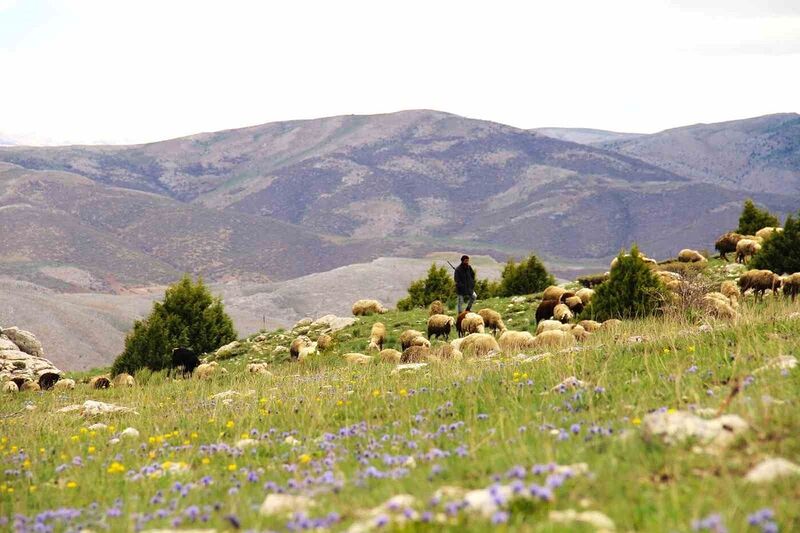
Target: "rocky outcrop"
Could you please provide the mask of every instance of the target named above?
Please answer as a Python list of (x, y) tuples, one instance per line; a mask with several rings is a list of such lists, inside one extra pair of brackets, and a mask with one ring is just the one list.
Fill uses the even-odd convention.
[(13, 381), (20, 387), (26, 382), (36, 382), (44, 390), (50, 389), (60, 378), (62, 372), (58, 369), (48, 360), (44, 358), (41, 344), (32, 333), (15, 327), (0, 329), (0, 382)]

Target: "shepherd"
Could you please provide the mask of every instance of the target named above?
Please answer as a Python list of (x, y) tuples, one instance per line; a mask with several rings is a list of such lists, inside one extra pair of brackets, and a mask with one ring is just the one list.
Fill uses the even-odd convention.
[(454, 269), (454, 279), (456, 287), (457, 297), (457, 309), (459, 314), (461, 314), (463, 305), (466, 301), (466, 311), (470, 311), (478, 295), (474, 292), (476, 280), (476, 275), (475, 271), (469, 263), (470, 259), (468, 255), (463, 255), (459, 266)]

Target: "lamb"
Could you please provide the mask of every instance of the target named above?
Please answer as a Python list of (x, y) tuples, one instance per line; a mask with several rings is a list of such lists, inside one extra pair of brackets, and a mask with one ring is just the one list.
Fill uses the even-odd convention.
[(409, 329), (402, 332), (399, 339), (401, 344), (401, 350), (405, 350), (413, 345), (426, 345), (430, 348), (430, 342), (426, 339), (422, 333), (416, 330)]
[(761, 244), (754, 240), (742, 238), (737, 244), (736, 251), (736, 262), (739, 263), (746, 264), (750, 258), (758, 252), (761, 248)]
[(595, 291), (589, 288), (582, 288), (575, 292), (577, 297), (579, 297), (585, 306), (589, 304), (594, 295)]
[(537, 335), (544, 331), (553, 330), (560, 330), (565, 331), (570, 329), (570, 326), (568, 324), (564, 324), (559, 321), (555, 320), (545, 320), (538, 323), (536, 333)]
[(491, 328), (496, 336), (498, 329), (501, 334), (506, 331), (506, 327), (502, 319), (502, 316), (495, 310), (488, 308), (483, 308), (478, 311), (478, 314), (482, 317), (485, 329)]
[(530, 348), (534, 345), (534, 337), (530, 332), (524, 331), (505, 330), (499, 338), (498, 343), (503, 352), (507, 353), (513, 350), (527, 349)]
[(365, 316), (373, 314), (383, 314), (389, 311), (379, 301), (371, 299), (362, 299), (355, 302), (352, 306), (352, 314), (355, 316)]
[(182, 368), (184, 375), (189, 374), (190, 376), (200, 363), (199, 357), (196, 354), (192, 349), (184, 347), (178, 347), (173, 349), (171, 357), (171, 368)]
[(458, 350), (454, 348), (449, 344), (444, 344), (434, 349), (436, 350), (431, 351), (430, 356), (435, 359), (444, 360), (460, 360), (463, 358), (463, 354)]
[(618, 319), (608, 319), (601, 324), (601, 328), (611, 330), (615, 329), (622, 324), (622, 321)]
[(347, 353), (342, 356), (348, 364), (359, 364), (364, 365), (369, 364), (372, 360), (372, 356), (366, 355), (359, 353), (354, 353), (350, 352), (352, 353)]
[(681, 249), (678, 255), (678, 262), (707, 262), (707, 259), (699, 252), (695, 250), (689, 249)]
[(2, 388), (2, 392), (8, 393), (12, 393), (19, 392), (19, 388), (17, 384), (13, 381), (7, 381), (3, 383)]
[(89, 380), (89, 384), (90, 388), (95, 389), (106, 389), (111, 387), (112, 383), (110, 379), (107, 375), (101, 375), (99, 376), (95, 376)]
[(269, 367), (267, 363), (249, 363), (246, 368), (249, 374), (253, 374), (271, 376), (273, 374), (269, 371)]
[(574, 315), (566, 304), (559, 304), (554, 307), (553, 312), (553, 317), (563, 323), (565, 323), (572, 319)]
[(291, 360), (296, 360), (303, 359), (306, 357), (315, 353), (317, 348), (317, 343), (312, 342), (307, 336), (301, 335), (292, 341), (289, 351)]
[(730, 299), (732, 303), (738, 301), (738, 299), (741, 295), (739, 288), (735, 282), (730, 280), (722, 281), (720, 288), (720, 292)]
[(783, 281), (783, 294), (787, 297), (791, 297), (791, 301), (794, 302), (798, 294), (800, 294), (800, 273), (794, 273), (789, 275), (784, 276)]
[(429, 316), (437, 315), (441, 315), (445, 314), (444, 311), (444, 307), (443, 303), (439, 300), (435, 300), (430, 304), (429, 311)]
[(757, 299), (762, 298), (765, 291), (770, 290), (774, 292), (781, 287), (782, 281), (779, 276), (768, 270), (750, 270), (742, 275), (737, 281), (743, 295), (747, 290), (752, 289)]
[(379, 354), (380, 360), (384, 362), (397, 363), (401, 363), (401, 352), (394, 349), (383, 349)]
[[(646, 263), (651, 266), (657, 266), (657, 261), (642, 254), (639, 254), (640, 259)], [(610, 264), (610, 268), (612, 269), (617, 265), (618, 261), (618, 257), (614, 257)], [(622, 256), (624, 257), (628, 257), (631, 255), (627, 253)]]
[(475, 313), (469, 312), (464, 318), (462, 322), (462, 331), (468, 335), (474, 333), (484, 333), (485, 326), (482, 318), (479, 314)]
[(755, 232), (755, 236), (760, 238), (764, 240), (768, 239), (774, 235), (783, 231), (783, 227), (765, 227)]
[(588, 339), (591, 334), (585, 330), (582, 326), (576, 324), (572, 326), (572, 327), (569, 331), (577, 341), (582, 342)]
[(333, 343), (333, 339), (330, 335), (324, 334), (320, 334), (317, 340), (317, 349), (320, 351), (324, 351), (332, 347)]
[(452, 346), (464, 354), (471, 354), (477, 356), (483, 356), (493, 351), (500, 351), (500, 347), (494, 336), (486, 333), (472, 333), (461, 339), (457, 339), (461, 341), (458, 346)]
[(72, 379), (61, 379), (54, 384), (54, 390), (74, 390), (76, 385), (75, 381)]
[(542, 300), (552, 300), (561, 301), (562, 295), (568, 291), (560, 286), (551, 285), (544, 290), (542, 294)]
[(732, 306), (730, 300), (722, 293), (715, 292), (704, 295), (703, 300), (706, 310), (717, 318), (733, 320), (738, 319), (738, 313)]
[(55, 384), (60, 378), (60, 374), (53, 372), (44, 372), (39, 375), (38, 383), (42, 390), (51, 390)]
[(196, 367), (193, 374), (196, 378), (201, 380), (210, 379), (217, 374), (227, 374), (227, 370), (219, 365), (216, 361), (214, 361), (207, 363), (202, 363)]
[(736, 252), (737, 243), (744, 237), (742, 235), (734, 232), (729, 232), (719, 237), (715, 243), (715, 248), (720, 254), (720, 258), (728, 262), (727, 254)]
[(534, 337), (533, 347), (538, 348), (547, 347), (570, 346), (575, 344), (575, 337), (568, 332), (559, 330), (549, 330), (541, 333)]
[(114, 387), (134, 387), (136, 384), (134, 377), (127, 373), (122, 372), (114, 377), (113, 382)]
[(592, 333), (598, 330), (602, 327), (601, 323), (593, 320), (582, 320), (577, 324), (584, 328), (587, 332)]
[(400, 363), (413, 363), (426, 361), (430, 355), (430, 348), (425, 346), (411, 346), (402, 352)]
[(386, 328), (384, 324), (380, 322), (373, 323), (371, 330), (370, 337), (367, 349), (372, 350), (381, 351), (386, 340)]
[(451, 329), (455, 327), (455, 318), (442, 314), (435, 314), (430, 316), (427, 322), (427, 336), (430, 341), (432, 336), (435, 338), (444, 336), (448, 341)]
[(553, 318), (553, 312), (555, 307), (561, 303), (557, 300), (543, 300), (539, 305), (536, 310), (535, 315), (535, 322), (539, 322), (543, 320), (547, 320)]

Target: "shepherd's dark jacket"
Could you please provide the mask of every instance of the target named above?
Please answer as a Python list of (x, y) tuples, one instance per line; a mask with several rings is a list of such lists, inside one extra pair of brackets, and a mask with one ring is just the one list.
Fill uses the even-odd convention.
[(472, 266), (466, 265), (466, 266), (462, 263), (454, 270), (454, 279), (456, 286), (456, 291), (458, 295), (469, 296), (473, 294), (475, 287), (475, 279), (476, 275)]

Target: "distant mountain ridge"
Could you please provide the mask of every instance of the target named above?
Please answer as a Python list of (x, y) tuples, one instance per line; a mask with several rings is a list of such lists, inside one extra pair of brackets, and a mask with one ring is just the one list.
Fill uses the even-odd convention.
[(655, 134), (626, 139), (610, 140), (595, 145), (642, 160), (694, 180), (754, 192), (759, 191), (780, 194), (800, 195), (800, 116), (796, 113), (782, 113), (748, 119), (709, 124), (700, 124), (671, 129)]
[[(750, 196), (782, 216), (797, 209), (795, 184), (800, 163), (795, 164), (797, 115), (786, 114), (624, 138), (613, 132), (575, 130), (596, 138), (610, 135), (617, 140), (580, 144), (509, 126), (435, 111), (417, 110), (378, 115), (337, 117), (273, 123), (134, 146), (0, 147), (0, 218), (7, 231), (0, 241), (10, 247), (24, 235), (26, 251), (0, 260), (0, 273), (36, 281), (44, 266), (75, 265), (100, 279), (99, 286), (162, 283), (186, 270), (212, 279), (282, 280), (387, 255), (420, 256), (434, 249), (460, 249), (490, 253), (498, 258), (535, 252), (552, 261), (603, 261), (636, 240), (650, 255), (667, 256), (684, 247), (708, 248), (716, 236), (734, 224), (743, 199)], [(699, 147), (705, 134), (715, 139), (713, 154), (736, 152), (721, 141), (735, 138), (735, 146), (762, 146), (744, 178), (725, 178), (723, 162), (699, 171)], [(692, 140), (679, 145), (687, 149), (672, 157), (669, 148), (675, 136)], [(776, 168), (766, 188), (755, 177)], [(731, 168), (742, 169), (741, 161), (732, 156)]]

